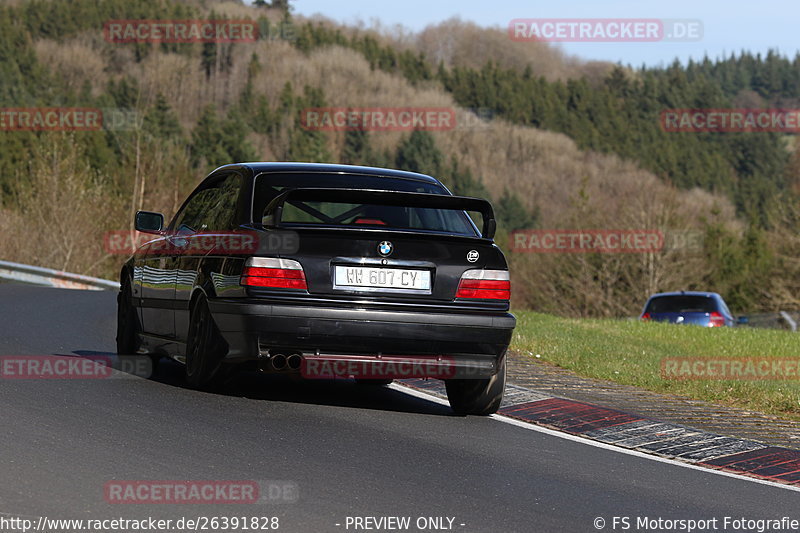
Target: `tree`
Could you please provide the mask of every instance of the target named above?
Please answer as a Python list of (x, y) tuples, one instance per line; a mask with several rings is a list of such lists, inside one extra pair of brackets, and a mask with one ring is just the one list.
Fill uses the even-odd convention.
[(731, 306), (740, 309), (752, 309), (758, 307), (760, 302), (767, 301), (774, 278), (772, 274), (775, 266), (775, 258), (767, 243), (764, 231), (758, 228), (756, 222), (752, 220), (744, 234), (740, 237), (718, 224), (711, 224), (707, 227), (704, 246), (708, 264), (711, 268), (710, 273), (704, 281), (703, 286), (722, 294)]
[(418, 130), (414, 130), (410, 136), (401, 141), (396, 157), (396, 166), (400, 169), (427, 174), (436, 175), (440, 174), (442, 167), (442, 163), (443, 155), (436, 146), (434, 138), (429, 132)]
[(332, 160), (327, 145), (328, 141), (325, 132), (311, 129), (297, 124), (298, 120), (298, 114), (304, 109), (308, 108), (325, 107), (324, 95), (321, 89), (315, 88), (308, 85), (304, 87), (303, 97), (293, 98), (290, 93), (286, 95), (287, 87), (290, 92), (292, 87), (288, 84), (284, 89), (281, 98), (284, 109), (289, 112), (294, 124), (291, 130), (289, 138), (288, 156), (290, 160), (304, 162), (326, 162)]
[(218, 166), (225, 163), (228, 158), (227, 152), (223, 147), (221, 127), (220, 123), (213, 106), (209, 105), (204, 110), (195, 128), (192, 133), (192, 142), (190, 149), (193, 164), (198, 165), (204, 161), (210, 166)]
[(177, 117), (170, 107), (163, 94), (159, 93), (153, 106), (144, 117), (144, 129), (156, 138), (177, 140), (182, 137), (183, 133)]
[(213, 107), (209, 105), (204, 110), (192, 134), (192, 142), (190, 149), (193, 164), (198, 165), (204, 162), (210, 166), (218, 166), (229, 163), (249, 161), (258, 159), (252, 147), (245, 139), (246, 130), (241, 126), (245, 123), (241, 116), (235, 111), (231, 111), (225, 121), (220, 121)]
[(346, 164), (368, 165), (372, 164), (373, 156), (368, 133), (361, 128), (356, 130), (349, 130), (345, 132), (343, 149), (342, 147), (341, 161)]
[(535, 226), (537, 218), (537, 214), (531, 214), (525, 207), (517, 195), (513, 195), (507, 188), (497, 203), (496, 211), (496, 215), (498, 222), (498, 226), (510, 232), (519, 229), (529, 229)]
[(292, 6), (290, 4), (290, 0), (273, 0), (269, 3), (269, 7), (275, 9), (281, 9), (284, 13), (288, 13), (292, 10)]
[(462, 168), (458, 163), (454, 155), (451, 159), (449, 167), (443, 174), (441, 178), (451, 191), (457, 195), (484, 198), (489, 198), (489, 193), (481, 181), (474, 178), (469, 168)]

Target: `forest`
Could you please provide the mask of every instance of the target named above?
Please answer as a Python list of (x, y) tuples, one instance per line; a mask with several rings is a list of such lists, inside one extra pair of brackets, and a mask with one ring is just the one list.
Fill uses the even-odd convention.
[[(102, 128), (85, 131), (24, 131), (0, 127), (0, 258), (114, 279), (124, 257), (103, 249), (105, 233), (130, 229), (136, 209), (162, 211), (169, 218), (198, 181), (218, 165), (239, 161), (315, 161), (393, 167), (436, 175), (456, 194), (490, 198), (499, 220), (498, 243), (506, 250), (512, 270), (513, 306), (570, 316), (633, 316), (648, 294), (662, 290), (699, 289), (720, 291), (736, 313), (798, 308), (800, 156), (794, 134), (665, 132), (659, 118), (663, 110), (689, 108), (799, 108), (800, 57), (787, 58), (774, 51), (764, 56), (741, 51), (725, 57), (650, 67), (580, 61), (544, 43), (511, 42), (503, 30), (450, 19), (416, 34), (383, 27), (347, 26), (323, 19), (294, 16), (289, 2), (146, 1), (142, 0), (27, 0), (0, 6), (0, 106), (6, 110), (26, 108), (99, 108), (108, 119)], [(511, 232), (524, 229), (658, 230), (667, 236), (689, 232), (702, 235), (700, 247), (667, 247), (642, 253), (537, 254), (512, 252)], [(246, 19), (256, 21), (260, 37), (254, 42), (214, 43), (122, 43), (106, 40), (103, 29), (108, 20)], [(302, 126), (303, 109), (372, 107), (451, 108), (462, 127), (437, 131), (322, 131)]]

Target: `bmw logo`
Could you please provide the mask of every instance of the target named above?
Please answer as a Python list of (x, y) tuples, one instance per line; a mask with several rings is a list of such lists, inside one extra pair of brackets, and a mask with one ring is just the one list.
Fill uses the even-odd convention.
[(381, 241), (378, 246), (378, 250), (379, 254), (383, 256), (387, 256), (391, 254), (393, 250), (393, 246), (391, 242), (387, 241)]

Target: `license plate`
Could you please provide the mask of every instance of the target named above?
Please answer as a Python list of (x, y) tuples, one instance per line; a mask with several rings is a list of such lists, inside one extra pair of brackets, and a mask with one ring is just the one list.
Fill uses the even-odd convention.
[(390, 268), (365, 267), (335, 266), (334, 275), (334, 286), (340, 288), (354, 288), (358, 290), (368, 290), (372, 289), (383, 290), (401, 290), (430, 292), (431, 288), (430, 271), (425, 270)]

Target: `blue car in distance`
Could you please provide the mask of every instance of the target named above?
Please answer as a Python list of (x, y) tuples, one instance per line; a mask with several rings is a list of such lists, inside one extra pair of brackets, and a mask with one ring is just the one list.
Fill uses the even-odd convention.
[(648, 300), (640, 317), (641, 320), (697, 325), (707, 327), (733, 327), (736, 322), (733, 316), (723, 299), (717, 292), (681, 291), (652, 294)]

